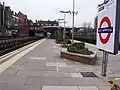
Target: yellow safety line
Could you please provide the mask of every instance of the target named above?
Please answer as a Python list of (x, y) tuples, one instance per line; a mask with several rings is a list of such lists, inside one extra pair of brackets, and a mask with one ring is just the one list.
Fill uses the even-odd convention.
[(0, 57), (0, 63), (4, 62), (4, 60), (16, 54), (17, 54), (22, 51), (36, 44), (38, 41), (37, 41), (33, 43), (23, 47), (14, 51), (4, 55)]
[(119, 81), (117, 80), (120, 80), (120, 78), (115, 78), (113, 81), (112, 87), (111, 90), (114, 89), (115, 84)]
[(5, 57), (0, 59), (0, 63), (1, 63), (6, 59), (14, 55), (15, 54), (19, 53), (21, 51), (16, 51), (14, 52), (9, 54)]
[(32, 46), (28, 45), (31, 46), (26, 49), (21, 51), (21, 53), (19, 53), (13, 57), (11, 58), (7, 61), (0, 65), (0, 74), (13, 64), (18, 60), (24, 56), (25, 55), (36, 47), (40, 44), (46, 40), (47, 39), (42, 39), (44, 40), (40, 40), (35, 43), (34, 43)]

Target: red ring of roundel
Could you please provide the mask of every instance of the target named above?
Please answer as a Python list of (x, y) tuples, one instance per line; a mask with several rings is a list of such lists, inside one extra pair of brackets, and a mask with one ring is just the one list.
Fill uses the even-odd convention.
[[(104, 39), (103, 38), (101, 34), (102, 33), (99, 33), (100, 41), (104, 44), (105, 44), (109, 41), (111, 34), (112, 33), (108, 33), (107, 37)], [(101, 22), (99, 27), (100, 29), (105, 21), (108, 25), (108, 27), (111, 27), (111, 23), (109, 18), (107, 16), (105, 17), (101, 20)]]

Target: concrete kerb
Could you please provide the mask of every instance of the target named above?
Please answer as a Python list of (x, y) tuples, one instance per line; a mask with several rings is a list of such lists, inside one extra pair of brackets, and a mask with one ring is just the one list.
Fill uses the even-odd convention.
[[(99, 52), (92, 50), (91, 51), (95, 54), (87, 55), (79, 54), (75, 53), (71, 53), (66, 50), (68, 49), (61, 49), (60, 53), (61, 51), (61, 56), (60, 54), (61, 58), (63, 58), (75, 61), (82, 62), (87, 64), (94, 65), (97, 59), (97, 53)], [(73, 40), (75, 41), (73, 42), (81, 42), (79, 41)], [(84, 43), (88, 45), (90, 44)]]
[(61, 51), (61, 58), (63, 58), (75, 61), (80, 62), (87, 64), (94, 65), (96, 61), (97, 57), (97, 52), (91, 55), (86, 55), (74, 53), (68, 52), (67, 51), (65, 52)]

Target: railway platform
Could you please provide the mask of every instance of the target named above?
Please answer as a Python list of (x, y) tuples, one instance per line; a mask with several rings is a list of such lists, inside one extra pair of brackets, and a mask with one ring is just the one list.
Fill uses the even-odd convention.
[[(110, 77), (110, 79), (118, 75), (119, 77), (119, 72), (120, 72), (119, 68), (118, 68), (120, 64), (119, 59), (120, 55), (116, 56), (114, 56), (110, 55), (109, 65), (108, 68), (107, 77), (105, 78), (100, 75), (101, 67), (101, 61), (102, 53), (98, 51), (99, 59), (97, 62), (94, 66), (84, 64), (60, 58), (60, 50), (62, 49), (58, 44), (57, 45), (53, 39), (42, 39), (33, 43), (23, 47), (6, 55), (3, 56), (0, 60), (3, 60), (5, 57), (6, 62), (2, 63), (0, 66), (0, 90), (110, 90), (111, 86), (111, 85), (108, 81)], [(97, 50), (94, 46), (86, 44), (91, 49)], [(87, 76), (86, 73), (87, 73), (91, 74)]]

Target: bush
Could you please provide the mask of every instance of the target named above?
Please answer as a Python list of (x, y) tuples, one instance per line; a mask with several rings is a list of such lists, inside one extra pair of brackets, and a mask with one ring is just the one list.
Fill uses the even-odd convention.
[(71, 40), (69, 40), (65, 43), (70, 44), (71, 44)]
[(56, 42), (60, 43), (63, 42), (63, 36), (59, 35), (57, 35), (56, 38)]
[(71, 44), (71, 41), (69, 37), (67, 35), (65, 38), (65, 43), (67, 44)]
[[(64, 41), (63, 36), (61, 35), (57, 35), (56, 38), (56, 42), (59, 43), (63, 43)], [(69, 37), (65, 36), (65, 44), (71, 44), (71, 41)]]
[(85, 43), (83, 42), (79, 43), (74, 43), (67, 48), (68, 52), (76, 53), (88, 55), (93, 54), (93, 52), (88, 50), (89, 49), (85, 47)]

